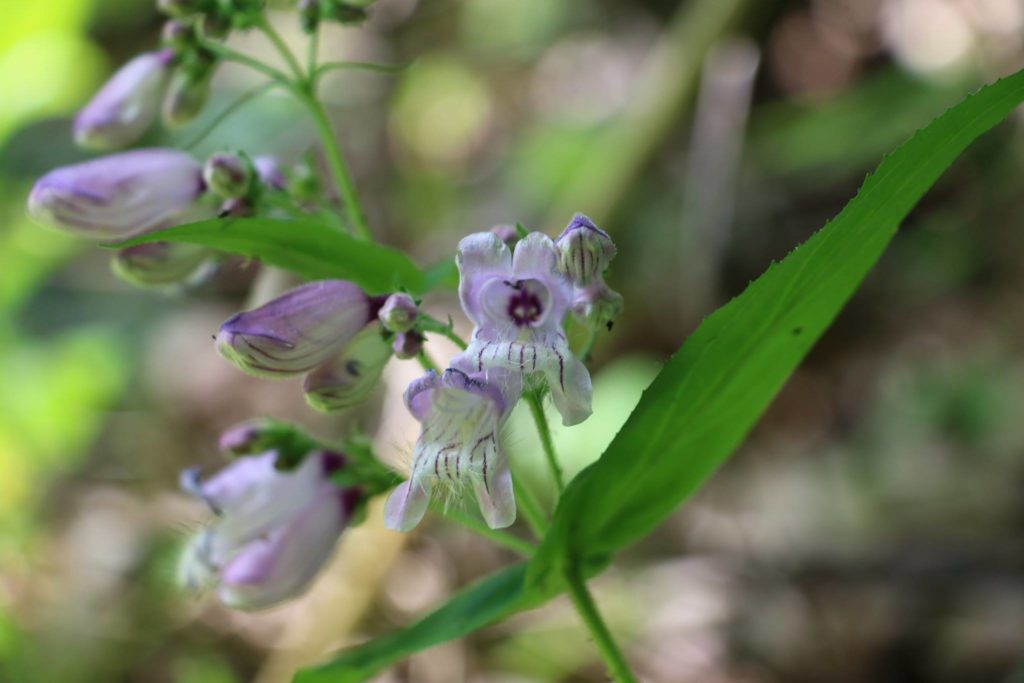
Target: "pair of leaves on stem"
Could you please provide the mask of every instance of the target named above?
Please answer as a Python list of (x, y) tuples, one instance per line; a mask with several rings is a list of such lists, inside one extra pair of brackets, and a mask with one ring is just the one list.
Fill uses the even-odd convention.
[[(566, 571), (580, 567), (587, 575), (599, 572), (616, 551), (647, 535), (707, 479), (738, 446), (805, 355), (832, 322), (877, 261), (909, 212), (959, 155), (975, 139), (1009, 115), (1024, 99), (1024, 71), (980, 90), (938, 118), (884, 160), (840, 214), (703, 323), (661, 371), (605, 453), (571, 482), (557, 506), (550, 528), (531, 561), (509, 567), (461, 591), (439, 609), (413, 625), (340, 653), (332, 662), (299, 674), (300, 683), (357, 683), (410, 654), (469, 633), (514, 612), (537, 606), (563, 591)], [(373, 290), (387, 289), (396, 279), (415, 292), (435, 285), (402, 254), (364, 244), (360, 258), (339, 248), (329, 252), (312, 226), (300, 225), (292, 235), (257, 219), (237, 222), (215, 239), (217, 222), (162, 231), (158, 239), (179, 239), (252, 256), (311, 277), (347, 277)]]

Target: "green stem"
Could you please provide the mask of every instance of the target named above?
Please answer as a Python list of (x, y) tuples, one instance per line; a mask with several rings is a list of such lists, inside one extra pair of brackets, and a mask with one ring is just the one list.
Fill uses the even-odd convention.
[(351, 228), (364, 240), (372, 242), (372, 236), (364, 216), (350, 173), (326, 112), (319, 100), (309, 93), (304, 93), (300, 98), (309, 110), (320, 135), (327, 161)]
[(430, 333), (438, 333), (454, 343), (461, 351), (467, 349), (467, 344), (451, 327), (450, 319), (448, 324), (444, 324), (428, 315), (421, 313), (419, 327), (420, 331)]
[(248, 67), (287, 87), (291, 91), (295, 92), (297, 86), (285, 73), (248, 55), (212, 41), (204, 40), (202, 46), (225, 61), (231, 61)]
[(318, 26), (309, 37), (307, 48), (307, 80), (310, 92), (315, 96), (316, 92), (316, 82), (320, 72), (318, 64), (319, 40), (320, 33)]
[(440, 371), (437, 365), (426, 353), (427, 352), (421, 350), (417, 357), (417, 359), (423, 369), (429, 372), (430, 371), (440, 374)]
[(517, 506), (523, 515), (534, 534), (538, 538), (543, 538), (547, 530), (548, 522), (537, 501), (529, 490), (513, 472), (513, 485), (517, 501)]
[(590, 632), (610, 674), (617, 683), (638, 683), (632, 672), (612, 634), (603, 620), (580, 572), (577, 567), (570, 567), (566, 573), (568, 593), (577, 611)]
[(273, 44), (278, 52), (289, 66), (298, 82), (301, 83), (305, 81), (306, 77), (303, 70), (294, 54), (280, 35), (265, 16), (261, 15), (256, 25)]
[(199, 144), (221, 124), (229, 117), (249, 102), (281, 84), (276, 81), (271, 80), (256, 87), (243, 94), (218, 114), (214, 118), (201, 133), (194, 138), (187, 144), (183, 146), (185, 150), (191, 150)]
[(490, 528), (481, 520), (460, 510), (454, 509), (443, 510), (435, 509), (441, 515), (452, 520), (477, 534), (521, 555), (528, 558), (534, 556), (534, 545), (505, 531)]
[(523, 395), (530, 409), (539, 435), (549, 468), (552, 474), (559, 496), (564, 492), (565, 486), (563, 474), (556, 455), (550, 430), (539, 394), (534, 390)]

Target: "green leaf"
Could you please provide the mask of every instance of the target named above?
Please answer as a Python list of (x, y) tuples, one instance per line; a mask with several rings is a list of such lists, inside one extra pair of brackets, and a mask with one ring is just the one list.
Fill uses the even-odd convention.
[(367, 679), (403, 657), (472, 632), (509, 614), (529, 607), (542, 601), (536, 598), (531, 602), (524, 593), (525, 564), (518, 564), (498, 572), (462, 590), (443, 606), (413, 625), (378, 638), (344, 652), (328, 664), (301, 672), (295, 678), (295, 683), (357, 683)]
[(445, 283), (444, 273), (433, 275), (430, 279), (402, 252), (351, 237), (332, 227), (314, 220), (286, 220), (255, 217), (215, 219), (178, 226), (143, 235), (113, 246), (124, 247), (154, 241), (188, 242), (256, 259), (296, 273), (308, 279), (334, 278), (352, 280), (374, 295), (403, 288), (414, 294), (422, 294), (432, 286)]
[(706, 480), (739, 445), (799, 363), (845, 305), (885, 249), (908, 213), (971, 141), (1009, 115), (1024, 98), (1024, 71), (975, 93), (930, 124), (884, 160), (855, 197), (834, 220), (757, 279), (742, 294), (710, 316), (683, 345), (644, 394), (636, 409), (602, 457), (573, 481), (560, 501), (550, 530), (531, 564), (528, 580), (532, 585), (559, 584), (567, 564), (600, 561), (649, 533)]
[(1024, 71), (985, 88), (944, 114), (885, 159), (839, 216), (754, 282), (738, 297), (709, 317), (665, 366), (603, 456), (573, 480), (562, 497), (547, 535), (530, 564), (513, 566), (457, 594), (450, 602), (416, 624), (346, 651), (325, 666), (298, 675), (298, 683), (351, 683), (362, 681), (409, 654), (464, 635), (509, 614), (541, 604), (562, 590), (565, 570), (571, 565), (582, 567), (586, 576), (599, 572), (615, 551), (647, 534), (693, 492), (735, 450), (794, 369), (833, 320), (887, 246), (908, 212), (969, 143), (1003, 119), (1024, 99)]

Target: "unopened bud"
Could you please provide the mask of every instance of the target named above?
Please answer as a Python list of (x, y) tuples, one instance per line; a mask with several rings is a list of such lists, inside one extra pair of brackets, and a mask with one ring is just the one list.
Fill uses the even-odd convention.
[(74, 139), (79, 146), (91, 149), (116, 149), (126, 147), (139, 139), (155, 120), (159, 111), (160, 101), (168, 82), (174, 53), (170, 50), (163, 50), (139, 55), (120, 68), (77, 115), (73, 123)]
[(196, 30), (193, 23), (176, 19), (171, 19), (164, 23), (161, 33), (161, 42), (168, 47), (177, 50), (185, 50), (190, 48), (196, 44), (197, 36)]
[(121, 249), (112, 259), (112, 269), (119, 278), (132, 284), (144, 287), (163, 287), (193, 281), (201, 277), (201, 273), (208, 270), (207, 266), (212, 264), (211, 253), (207, 248), (192, 244), (168, 242), (151, 242)]
[(401, 360), (407, 360), (415, 358), (419, 355), (423, 348), (424, 339), (422, 335), (413, 330), (406, 332), (397, 334), (392, 344), (392, 349), (395, 356)]
[(414, 299), (408, 294), (399, 292), (389, 295), (377, 316), (386, 330), (400, 334), (409, 331), (414, 325), (418, 316), (418, 308)]
[(337, 355), (370, 321), (375, 310), (371, 301), (357, 285), (344, 280), (321, 280), (298, 287), (255, 309), (237, 314), (222, 325), (216, 339), (218, 351), (242, 370), (257, 375), (274, 377), (293, 376), (309, 371)]
[(261, 155), (253, 159), (253, 165), (260, 182), (267, 188), (278, 190), (282, 190), (286, 188), (288, 182), (280, 167), (278, 161), (274, 156), (268, 155)]
[(35, 219), (84, 236), (112, 240), (123, 239), (163, 225), (192, 205), (202, 192), (201, 168), (188, 154), (174, 149), (158, 148), (135, 150), (98, 158), (53, 170), (36, 182), (28, 201), (29, 214)]
[(323, 18), (345, 24), (354, 24), (363, 22), (368, 16), (367, 10), (363, 7), (340, 0), (328, 0), (321, 8)]
[(355, 406), (365, 400), (379, 380), (386, 364), (392, 354), (392, 349), (376, 326), (368, 326), (353, 339), (339, 355), (320, 366), (306, 376), (304, 386), (307, 401), (313, 408), (325, 412), (331, 412)]
[(235, 199), (243, 197), (249, 192), (254, 174), (251, 163), (237, 154), (221, 152), (210, 155), (204, 166), (203, 177), (210, 190), (226, 199)]
[(169, 128), (178, 128), (190, 122), (199, 114), (206, 103), (210, 93), (210, 75), (206, 74), (197, 76), (183, 71), (175, 75), (164, 102), (162, 116), (164, 124)]
[(624, 303), (621, 295), (605, 285), (602, 279), (586, 288), (577, 289), (574, 294), (572, 309), (574, 316), (582, 322), (593, 329), (606, 328), (610, 330), (613, 322), (622, 312)]
[(601, 277), (616, 253), (616, 248), (609, 235), (599, 228), (587, 216), (577, 213), (556, 241), (559, 254), (559, 268), (576, 286), (585, 287)]
[(227, 37), (232, 28), (232, 22), (230, 16), (211, 13), (204, 15), (202, 23), (204, 35), (219, 40)]

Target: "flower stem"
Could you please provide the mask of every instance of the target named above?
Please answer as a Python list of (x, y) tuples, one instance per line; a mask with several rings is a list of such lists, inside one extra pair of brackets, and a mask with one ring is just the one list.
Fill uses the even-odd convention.
[(326, 112), (321, 102), (312, 94), (304, 92), (301, 99), (310, 112), (320, 135), (324, 150), (339, 196), (342, 201), (350, 226), (359, 237), (367, 241), (372, 241), (372, 237), (364, 216), (350, 173)]
[(633, 674), (613, 636), (601, 616), (578, 567), (571, 566), (566, 573), (568, 593), (577, 611), (590, 632), (610, 674), (616, 683), (637, 683), (637, 679)]
[(256, 25), (273, 44), (279, 53), (288, 65), (297, 80), (300, 82), (304, 81), (306, 77), (297, 59), (278, 32), (273, 27), (269, 20), (265, 16), (261, 15)]
[(565, 486), (562, 470), (556, 455), (550, 430), (539, 394), (535, 390), (524, 394), (524, 398), (530, 409), (539, 435), (549, 468), (552, 474), (559, 496), (564, 492)]
[(439, 513), (465, 527), (471, 531), (523, 556), (528, 558), (534, 555), (534, 545), (505, 531), (490, 528), (481, 520), (458, 509), (449, 509), (447, 510), (438, 510)]
[(534, 534), (538, 538), (543, 538), (548, 528), (548, 522), (539, 504), (530, 491), (513, 472), (513, 485), (517, 502), (517, 506), (523, 515)]

